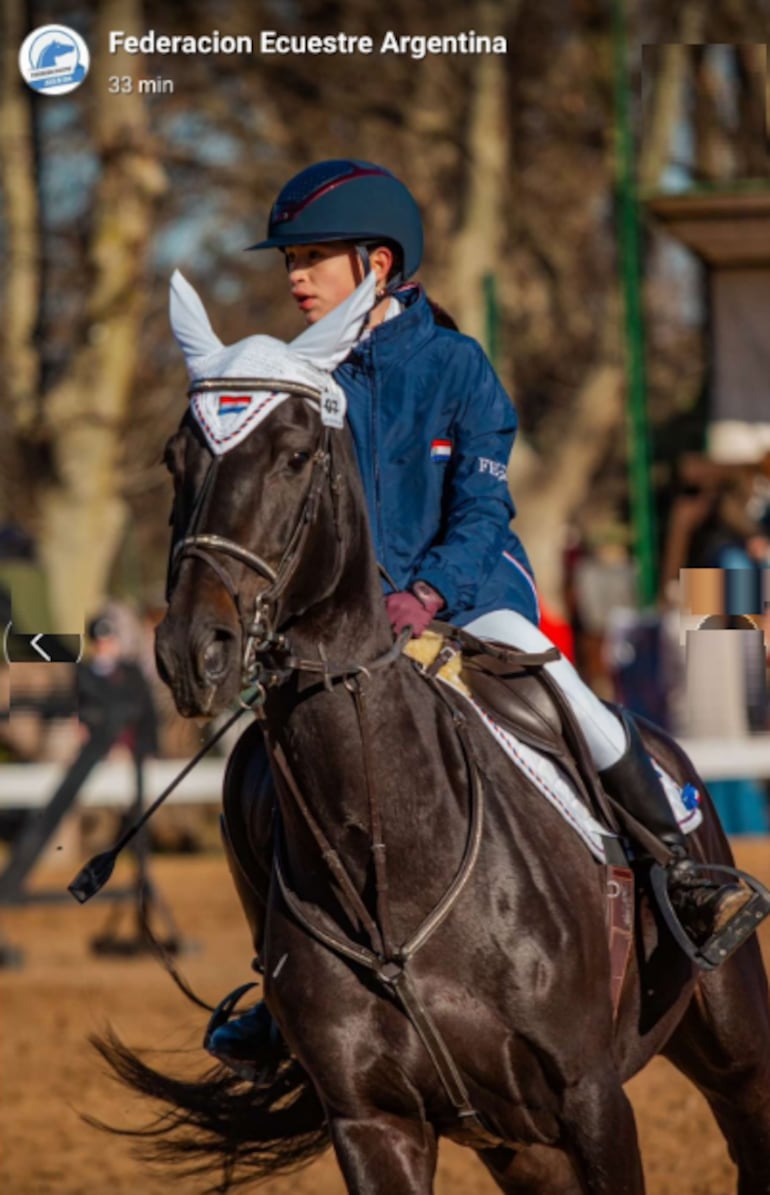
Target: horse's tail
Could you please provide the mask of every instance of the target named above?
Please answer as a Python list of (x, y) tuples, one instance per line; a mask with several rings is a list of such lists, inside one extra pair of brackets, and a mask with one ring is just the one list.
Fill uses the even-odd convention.
[(153, 1068), (109, 1030), (106, 1035), (90, 1039), (117, 1077), (129, 1087), (166, 1105), (155, 1120), (140, 1129), (122, 1129), (87, 1116), (86, 1120), (96, 1127), (140, 1140), (140, 1154), (148, 1160), (180, 1164), (184, 1176), (220, 1176), (209, 1191), (226, 1192), (235, 1187), (299, 1168), (320, 1155), (330, 1145), (324, 1110), (306, 1071), (286, 1053), (259, 1084), (246, 1083), (224, 1067), (216, 1066), (197, 1079), (174, 1078)]

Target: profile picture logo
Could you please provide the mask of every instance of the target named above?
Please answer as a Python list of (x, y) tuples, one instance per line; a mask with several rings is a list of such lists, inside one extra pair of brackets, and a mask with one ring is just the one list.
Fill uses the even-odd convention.
[(50, 24), (36, 28), (25, 39), (19, 52), (19, 67), (23, 78), (31, 88), (45, 95), (54, 96), (64, 95), (78, 87), (86, 77), (90, 64), (90, 54), (82, 37), (74, 30), (67, 26)]

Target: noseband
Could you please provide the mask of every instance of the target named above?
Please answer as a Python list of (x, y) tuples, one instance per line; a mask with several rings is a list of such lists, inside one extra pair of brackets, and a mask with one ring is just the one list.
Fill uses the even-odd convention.
[[(241, 680), (243, 687), (262, 681), (265, 672), (257, 658), (258, 654), (287, 647), (285, 637), (279, 633), (277, 614), (278, 603), (294, 574), (301, 558), (309, 531), (317, 516), (324, 487), (328, 480), (335, 500), (338, 489), (337, 481), (331, 481), (331, 427), (322, 421), (318, 446), (312, 456), (312, 470), (308, 492), (276, 569), (256, 553), (236, 542), (221, 535), (195, 532), (206, 512), (217, 472), (220, 458), (214, 455), (196, 498), (186, 534), (173, 548), (170, 561), (168, 595), (172, 593), (183, 560), (192, 557), (202, 560), (217, 576), (233, 600), (244, 637)], [(306, 399), (322, 413), (323, 391), (302, 383), (270, 378), (211, 378), (194, 383), (187, 395), (222, 390), (253, 393), (255, 389), (279, 392)], [(228, 556), (240, 562), (270, 583), (256, 597), (252, 614), (243, 612), (240, 590), (213, 553)], [(333, 501), (335, 524), (337, 528), (337, 502)]]

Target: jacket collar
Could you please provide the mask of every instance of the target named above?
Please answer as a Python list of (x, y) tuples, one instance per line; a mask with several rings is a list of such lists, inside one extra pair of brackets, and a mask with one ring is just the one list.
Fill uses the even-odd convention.
[(347, 359), (352, 362), (360, 361), (371, 352), (376, 354), (378, 364), (404, 354), (404, 338), (408, 338), (410, 349), (430, 336), (436, 330), (433, 315), (422, 286), (415, 283), (409, 283), (395, 291), (395, 296), (404, 308), (399, 315), (376, 326), (365, 340), (353, 348)]

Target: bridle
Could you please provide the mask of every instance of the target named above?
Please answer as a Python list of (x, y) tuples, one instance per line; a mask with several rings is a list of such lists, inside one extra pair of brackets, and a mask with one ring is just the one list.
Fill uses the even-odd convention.
[[(214, 455), (194, 502), (192, 513), (184, 535), (173, 547), (169, 564), (168, 597), (174, 589), (183, 559), (199, 558), (216, 574), (233, 601), (243, 633), (241, 680), (243, 687), (265, 681), (277, 684), (277, 679), (261, 666), (258, 656), (263, 653), (286, 650), (287, 642), (279, 627), (278, 606), (298, 566), (310, 531), (317, 517), (324, 488), (328, 483), (332, 492), (335, 529), (339, 539), (338, 506), (339, 478), (332, 478), (332, 426), (322, 421), (318, 444), (310, 459), (312, 464), (309, 486), (297, 519), (276, 568), (255, 552), (228, 538), (217, 534), (196, 532), (207, 511), (221, 457)], [(321, 413), (323, 409), (324, 393), (321, 389), (299, 382), (268, 378), (209, 378), (194, 383), (188, 390), (189, 395), (226, 389), (235, 393), (253, 393), (256, 389), (277, 391), (305, 399)], [(268, 582), (268, 586), (257, 594), (252, 611), (244, 611), (240, 590), (215, 554), (227, 556), (243, 564)]]

